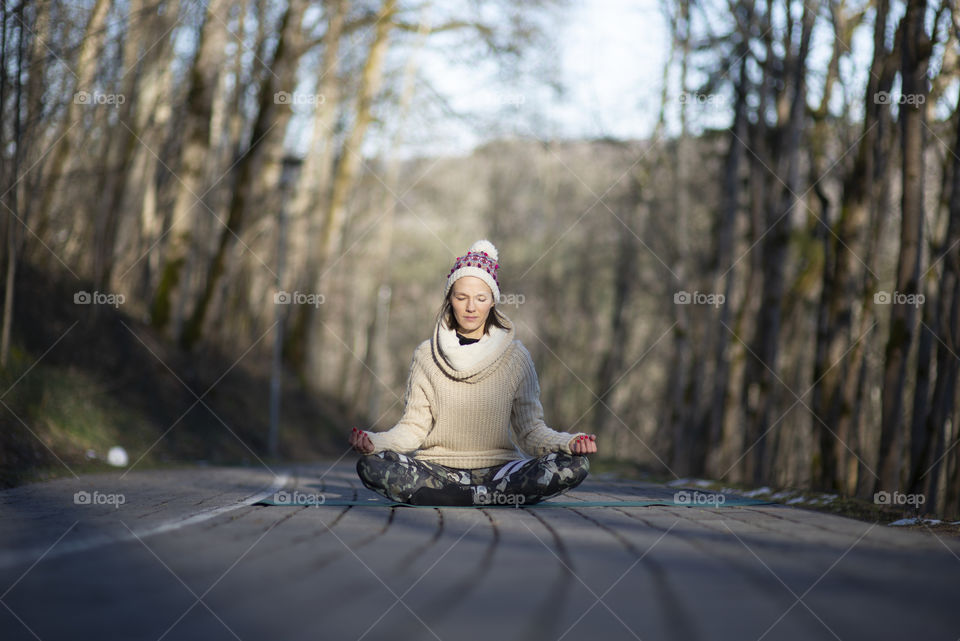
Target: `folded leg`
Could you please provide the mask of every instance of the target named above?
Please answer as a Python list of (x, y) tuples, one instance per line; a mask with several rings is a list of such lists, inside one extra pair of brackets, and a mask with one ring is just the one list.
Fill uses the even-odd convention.
[(499, 503), (532, 504), (551, 498), (577, 486), (587, 477), (589, 469), (589, 459), (583, 455), (570, 455), (560, 452), (553, 452), (535, 458), (509, 463), (502, 467), (489, 483), (485, 484), (489, 495), (484, 500), (490, 503)]
[(475, 470), (462, 470), (424, 461), (389, 450), (361, 457), (357, 464), (357, 471), (364, 486), (394, 501), (414, 505), (518, 505), (533, 504), (558, 495), (580, 484), (588, 475), (589, 461), (586, 456), (553, 452), (536, 458), (520, 459), (501, 465)]
[(358, 474), (364, 486), (394, 501), (414, 505), (473, 505), (473, 492), (470, 485), (471, 477), (468, 471), (463, 471), (424, 461), (389, 450), (374, 454), (361, 456), (357, 464)]

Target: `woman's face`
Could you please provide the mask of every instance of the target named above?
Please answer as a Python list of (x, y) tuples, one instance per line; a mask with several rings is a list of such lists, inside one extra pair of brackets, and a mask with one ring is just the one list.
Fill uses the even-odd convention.
[(490, 311), (494, 304), (492, 292), (488, 285), (481, 279), (473, 276), (464, 276), (455, 281), (451, 288), (450, 299), (459, 328), (461, 334), (470, 338), (480, 338)]

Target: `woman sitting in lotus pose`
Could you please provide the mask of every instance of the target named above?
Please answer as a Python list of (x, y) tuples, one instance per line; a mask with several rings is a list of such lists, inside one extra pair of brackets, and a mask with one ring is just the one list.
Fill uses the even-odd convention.
[(446, 280), (443, 304), (437, 315), (432, 338), (421, 343), (414, 352), (406, 390), (404, 412), (399, 422), (387, 432), (371, 432), (353, 428), (349, 443), (362, 455), (356, 467), (364, 486), (394, 501), (414, 505), (532, 504), (557, 495), (582, 483), (590, 468), (586, 454), (597, 452), (595, 434), (558, 432), (544, 424), (538, 379), (530, 353), (516, 336), (512, 322), (494, 306), (500, 295), (497, 273), (499, 267), (497, 249), (487, 240), (476, 241), (465, 256), (458, 257)]

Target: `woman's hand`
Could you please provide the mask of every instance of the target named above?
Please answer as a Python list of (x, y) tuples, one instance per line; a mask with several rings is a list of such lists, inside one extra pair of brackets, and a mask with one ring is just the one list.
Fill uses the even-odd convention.
[(592, 434), (587, 434), (572, 438), (568, 446), (573, 454), (585, 454), (597, 452), (597, 447), (595, 442), (596, 436)]
[(349, 441), (354, 450), (362, 454), (371, 454), (375, 448), (371, 440), (366, 432), (353, 426)]

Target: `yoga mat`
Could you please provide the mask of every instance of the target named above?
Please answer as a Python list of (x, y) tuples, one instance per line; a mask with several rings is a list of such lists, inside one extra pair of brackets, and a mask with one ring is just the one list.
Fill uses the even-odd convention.
[(278, 502), (274, 499), (267, 498), (252, 504), (259, 506), (297, 507), (308, 506), (312, 507), (333, 506), (414, 507), (425, 508), (452, 507), (475, 508), (569, 508), (596, 507), (640, 507), (659, 506), (682, 507), (736, 507), (775, 504), (775, 502), (756, 499), (733, 497), (725, 497), (724, 503), (698, 503), (692, 504), (688, 502), (679, 503), (669, 499), (651, 500), (633, 500), (619, 501), (615, 500), (562, 502), (549, 500), (529, 505), (519, 504), (480, 504), (467, 506), (431, 505), (413, 505), (377, 499), (363, 501), (355, 500), (331, 499), (320, 502), (315, 499), (294, 501), (288, 500)]

